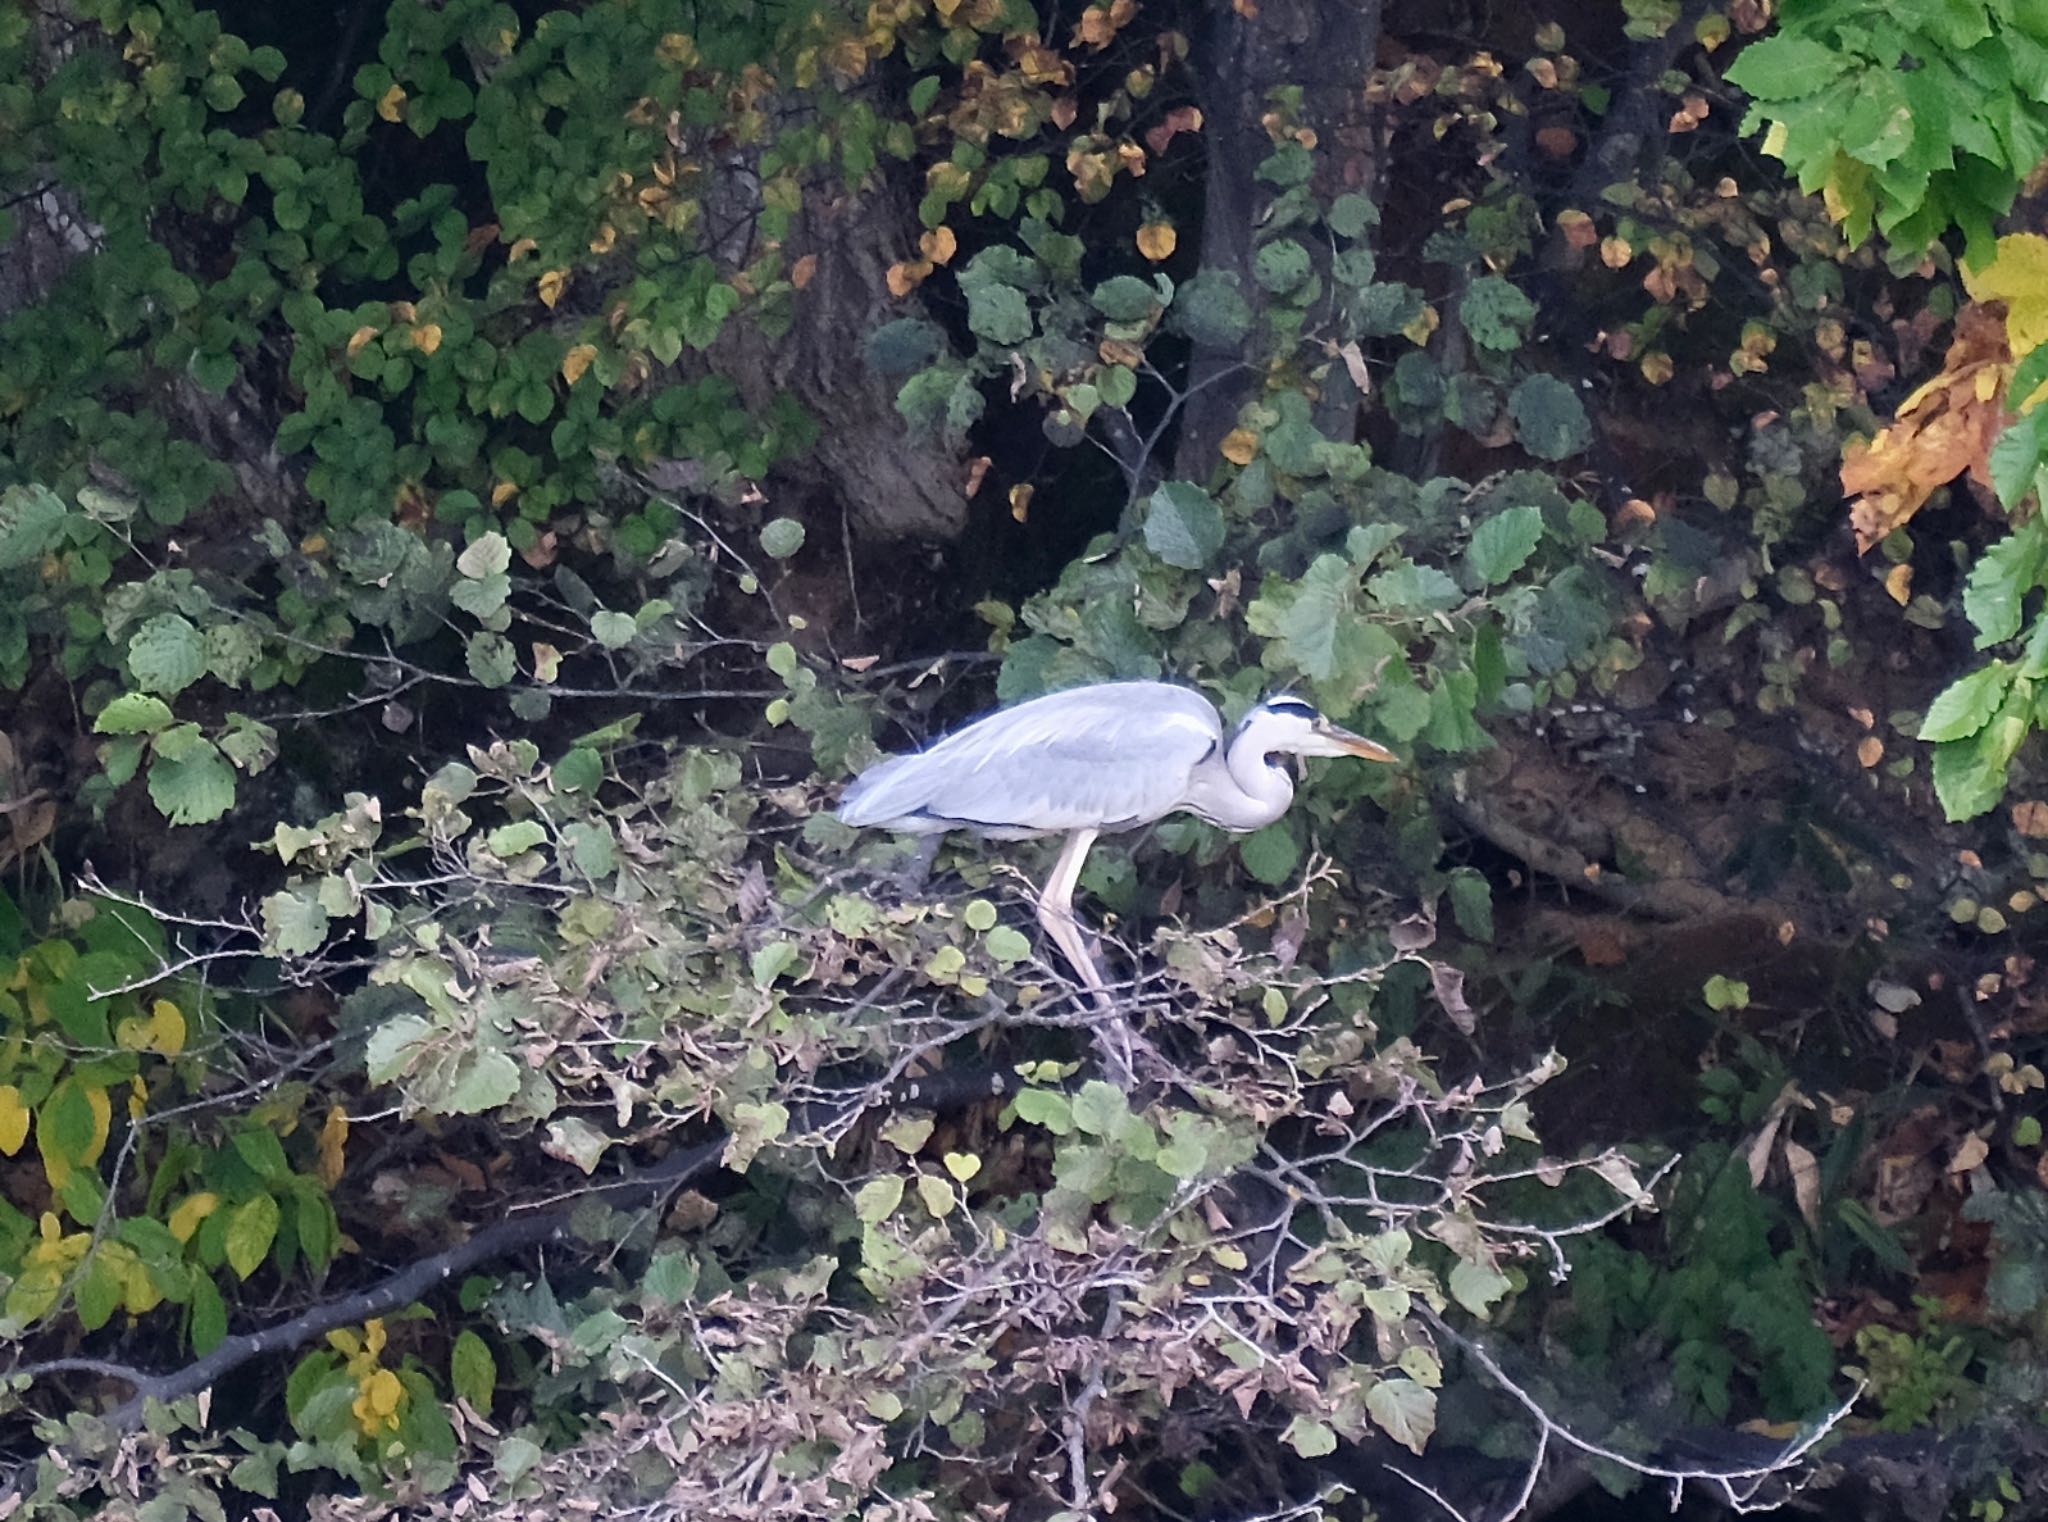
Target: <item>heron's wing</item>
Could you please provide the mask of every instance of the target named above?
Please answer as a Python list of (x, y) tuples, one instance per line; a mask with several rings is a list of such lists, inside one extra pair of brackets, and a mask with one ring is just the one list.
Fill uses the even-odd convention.
[(926, 831), (956, 827), (1025, 833), (1125, 827), (1162, 817), (1184, 802), (1193, 770), (1222, 745), (1223, 731), (1217, 711), (1200, 693), (1163, 683), (1113, 683), (1050, 694), (978, 721), (919, 754), (894, 758), (872, 768), (848, 791), (838, 813), (847, 823)]

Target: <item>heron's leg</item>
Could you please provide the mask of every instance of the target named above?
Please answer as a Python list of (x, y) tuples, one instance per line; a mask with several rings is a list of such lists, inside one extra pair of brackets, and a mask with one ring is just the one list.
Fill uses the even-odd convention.
[(912, 897), (922, 893), (929, 879), (933, 867), (944, 840), (943, 834), (932, 833), (916, 837), (917, 843), (904, 857), (901, 865), (889, 875), (891, 880), (906, 897)]
[(1072, 897), (1088, 852), (1101, 832), (1086, 828), (1070, 836), (1040, 896), (1038, 916), (1041, 925), (1076, 972), (1105, 1021), (1095, 1034), (1112, 1077), (1127, 1087), (1134, 1081), (1132, 1037), (1127, 1023), (1116, 1008), (1072, 908)]

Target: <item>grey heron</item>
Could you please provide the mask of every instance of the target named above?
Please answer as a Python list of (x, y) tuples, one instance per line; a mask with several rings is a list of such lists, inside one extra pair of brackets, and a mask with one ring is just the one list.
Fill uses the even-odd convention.
[(932, 837), (959, 829), (1001, 841), (1065, 833), (1067, 840), (1040, 895), (1038, 921), (1074, 968), (1100, 1008), (1110, 1008), (1103, 980), (1076, 921), (1071, 901), (1087, 854), (1100, 835), (1141, 826), (1182, 811), (1232, 832), (1250, 832), (1280, 819), (1292, 802), (1296, 784), (1279, 756), (1352, 757), (1395, 764), (1394, 752), (1334, 724), (1300, 697), (1269, 695), (1228, 729), (1216, 707), (1196, 690), (1156, 680), (1096, 684), (1049, 693), (971, 723), (920, 752), (887, 757), (860, 775), (843, 796), (837, 814), (846, 824)]

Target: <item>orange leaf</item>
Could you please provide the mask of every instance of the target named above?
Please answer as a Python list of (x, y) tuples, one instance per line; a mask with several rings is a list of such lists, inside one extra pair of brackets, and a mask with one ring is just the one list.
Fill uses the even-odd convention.
[(1237, 428), (1228, 433), (1221, 443), (1220, 450), (1224, 457), (1232, 463), (1241, 467), (1249, 465), (1259, 452), (1260, 438), (1254, 431), (1244, 428)]
[(2015, 827), (2023, 836), (2034, 838), (2048, 837), (2048, 804), (2038, 800), (2025, 800), (2013, 806), (2012, 816)]
[(1171, 223), (1154, 222), (1143, 225), (1136, 234), (1136, 243), (1143, 257), (1152, 262), (1160, 262), (1171, 256), (1177, 246), (1177, 232)]
[(932, 265), (942, 266), (948, 264), (957, 250), (957, 238), (950, 226), (943, 226), (923, 233), (920, 238), (920, 250), (924, 259)]
[(884, 277), (887, 288), (893, 296), (900, 298), (905, 297), (921, 283), (932, 271), (933, 266), (929, 261), (920, 259), (916, 261), (901, 261), (891, 266)]
[(546, 308), (553, 309), (559, 300), (565, 288), (568, 276), (567, 269), (556, 269), (543, 272), (537, 283), (538, 295)]
[(1885, 574), (1884, 583), (1888, 595), (1899, 605), (1903, 607), (1910, 601), (1913, 572), (1910, 564), (1899, 564), (1894, 566)]
[(587, 371), (599, 352), (594, 344), (584, 343), (573, 347), (565, 354), (560, 371), (566, 383), (573, 386)]
[(437, 352), (443, 337), (443, 331), (438, 324), (427, 323), (416, 326), (411, 332), (410, 339), (413, 346), (425, 354), (431, 355)]
[(1884, 742), (1876, 735), (1867, 735), (1858, 744), (1857, 755), (1860, 766), (1866, 769), (1874, 768), (1882, 759), (1884, 754)]
[(1011, 514), (1016, 523), (1025, 523), (1028, 519), (1029, 504), (1035, 488), (1031, 483), (1021, 483), (1010, 488), (1009, 497)]
[(814, 253), (802, 256), (794, 264), (791, 271), (791, 282), (797, 290), (804, 290), (814, 277), (818, 262), (818, 256)]
[(1855, 497), (1850, 514), (1861, 554), (1910, 520), (1934, 492), (1966, 472), (1981, 485), (1989, 486), (1989, 450), (2008, 421), (2002, 395), (2013, 368), (2002, 321), (1973, 304), (1957, 315), (1956, 336), (1947, 353), (1942, 371), (1901, 403), (1896, 420), (1867, 442), (1856, 441), (1845, 449), (1840, 475), (1845, 494)]

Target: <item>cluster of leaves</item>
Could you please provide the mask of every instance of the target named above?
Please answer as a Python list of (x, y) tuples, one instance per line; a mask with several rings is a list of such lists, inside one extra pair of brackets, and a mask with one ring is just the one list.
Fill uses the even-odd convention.
[(1850, 0), (1812, 0), (1785, 5), (1776, 34), (1747, 48), (1725, 77), (1753, 99), (1744, 131), (1768, 122), (1764, 149), (1783, 160), (1805, 192), (1821, 194), (1854, 243), (1880, 233), (1894, 258), (1909, 267), (1954, 227), (1965, 233), (1973, 263), (1988, 260), (1997, 221), (2009, 210), (2020, 185), (2048, 152), (2048, 112), (2039, 85), (2048, 69), (2048, 22), (2020, 0), (1975, 0), (1950, 8), (1897, 10)]
[(283, 1092), (215, 1132), (172, 1123), (239, 1035), (249, 1011), (164, 978), (166, 940), (151, 915), (108, 900), (80, 900), (55, 932), (31, 939), (13, 903), (0, 898), (0, 957), (9, 968), (0, 997), (5, 1054), (0, 1086), (0, 1154), (15, 1159), (13, 1197), (44, 1197), (39, 1219), (0, 1198), (0, 1271), (11, 1280), (1, 1310), (14, 1336), (46, 1324), (70, 1324), (96, 1334), (121, 1310), (136, 1319), (171, 1316), (182, 1344), (202, 1354), (226, 1335), (228, 1316), (221, 1280), (245, 1281), (266, 1267), (279, 1275), (322, 1274), (339, 1251), (340, 1233), (328, 1191), (339, 1176), (347, 1125), (338, 1111), (291, 1156), (285, 1141), (300, 1126), (299, 1091)]

